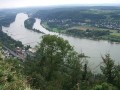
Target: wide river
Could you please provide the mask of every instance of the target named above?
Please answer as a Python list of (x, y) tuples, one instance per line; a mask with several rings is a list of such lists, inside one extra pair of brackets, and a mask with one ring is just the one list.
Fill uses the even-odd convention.
[[(111, 57), (115, 60), (115, 63), (120, 63), (120, 44), (110, 43), (107, 41), (98, 41), (86, 39), (82, 39), (69, 36), (64, 35), (60, 35), (59, 36), (64, 38), (64, 39), (69, 41), (69, 42), (74, 48), (78, 53), (86, 53), (84, 54), (91, 57), (87, 59), (89, 61), (89, 65), (92, 70), (92, 71), (97, 72), (98, 72), (99, 68), (100, 67), (95, 67), (97, 66), (102, 62), (101, 55), (103, 55), (103, 56), (108, 53), (112, 56)], [(24, 27), (24, 22), (28, 17), (28, 15), (23, 13), (18, 13), (20, 14), (17, 14), (15, 22), (11, 23), (10, 27), (2, 27), (3, 31), (13, 38), (13, 39), (21, 41), (24, 45), (31, 45), (33, 47), (38, 44), (41, 40), (41, 36), (43, 36), (43, 34), (39, 33), (29, 30)], [(57, 33), (50, 32), (44, 28), (40, 24), (41, 20), (40, 19), (36, 19), (36, 21), (33, 27), (34, 28), (38, 29), (46, 34), (50, 34), (54, 35), (52, 34), (58, 35)]]

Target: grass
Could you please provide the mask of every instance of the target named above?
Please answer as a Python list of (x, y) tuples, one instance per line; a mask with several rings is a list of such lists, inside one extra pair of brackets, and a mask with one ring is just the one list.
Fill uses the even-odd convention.
[(42, 26), (50, 31), (51, 31), (59, 33), (63, 33), (67, 30), (61, 30), (57, 28), (50, 28), (47, 24), (47, 22), (44, 22), (43, 21)]
[(50, 30), (51, 31), (59, 33), (62, 32), (60, 33), (65, 33), (66, 30), (74, 29), (81, 30), (87, 30), (85, 29), (94, 30), (110, 30), (111, 34), (110, 32), (110, 35), (115, 36), (120, 36), (120, 32), (119, 34), (117, 30), (103, 28), (100, 28), (88, 25), (80, 26), (74, 26), (65, 30), (61, 30), (57, 28), (51, 28), (46, 24), (48, 23), (44, 22), (42, 24), (45, 28)]
[(120, 36), (120, 33), (111, 33), (111, 35), (116, 36)]
[(111, 29), (100, 28), (88, 25), (83, 25), (85, 26), (75, 26), (67, 29), (73, 29), (84, 30), (88, 30), (86, 29), (93, 30), (109, 30)]
[(119, 34), (117, 30), (110, 30), (111, 34), (109, 35), (116, 36), (120, 36), (120, 32)]

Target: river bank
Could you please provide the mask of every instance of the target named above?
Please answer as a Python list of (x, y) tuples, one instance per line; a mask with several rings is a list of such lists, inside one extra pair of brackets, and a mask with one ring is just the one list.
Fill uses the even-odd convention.
[[(91, 68), (92, 69), (94, 68), (102, 62), (101, 56), (107, 54), (105, 53), (109, 53), (113, 59), (114, 59), (116, 63), (119, 63), (120, 54), (119, 56), (120, 50), (119, 52), (120, 48), (120, 44), (117, 44), (113, 43), (113, 44), (107, 41), (101, 40), (99, 41), (93, 40), (82, 38), (73, 37), (68, 35), (60, 34), (61, 35), (57, 34), (61, 37), (69, 42), (72, 47), (73, 45), (73, 49), (74, 48), (76, 52), (80, 53), (84, 53), (85, 55), (90, 57), (90, 58), (86, 60), (89, 60), (89, 65)], [(15, 40), (19, 40), (20, 41), (26, 46), (27, 45), (31, 45), (29, 46), (34, 47), (40, 43), (41, 41), (41, 37), (45, 34), (35, 32), (27, 29), (24, 26), (24, 22), (27, 18), (28, 20), (28, 16), (27, 14), (19, 13), (16, 17), (15, 22), (11, 23), (10, 27), (3, 27), (3, 30), (6, 34), (7, 32), (7, 35), (11, 37)], [(53, 32), (51, 32), (45, 29), (40, 23), (41, 22), (40, 19), (36, 19), (39, 20), (33, 24), (35, 25), (32, 27), (36, 27), (39, 30), (47, 34), (47, 33), (50, 34), (55, 35), (55, 33)], [(94, 72), (98, 71), (99, 68), (95, 68), (97, 69), (94, 69)]]

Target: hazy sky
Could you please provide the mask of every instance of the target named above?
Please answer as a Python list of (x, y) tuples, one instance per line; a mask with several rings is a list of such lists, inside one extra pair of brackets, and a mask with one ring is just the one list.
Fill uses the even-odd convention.
[(66, 5), (73, 4), (84, 4), (82, 5), (95, 4), (93, 5), (98, 4), (120, 4), (120, 0), (0, 0), (0, 8), (10, 8), (11, 6), (11, 8), (15, 7), (19, 7), (34, 6), (43, 6), (58, 5), (65, 5), (68, 4)]

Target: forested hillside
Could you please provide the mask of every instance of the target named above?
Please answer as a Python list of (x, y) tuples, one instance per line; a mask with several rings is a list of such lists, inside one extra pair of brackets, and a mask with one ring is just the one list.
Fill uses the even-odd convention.
[[(88, 60), (89, 56), (87, 56), (83, 53), (77, 53), (74, 49), (74, 47), (70, 45), (68, 41), (58, 36), (54, 35), (43, 35), (41, 42), (35, 47), (35, 51), (34, 53), (26, 51), (31, 47), (27, 45), (27, 49), (22, 49), (23, 46), (21, 42), (14, 40), (2, 31), (2, 26), (9, 26), (15, 19), (16, 13), (23, 11), (29, 15), (29, 19), (25, 20), (25, 24), (26, 28), (31, 29), (35, 21), (35, 18), (40, 18), (42, 21), (42, 25), (49, 30), (59, 32), (77, 37), (83, 38), (85, 37), (95, 39), (103, 39), (113, 41), (120, 42), (120, 31), (119, 27), (120, 19), (120, 9), (117, 7), (73, 7), (61, 8), (39, 9), (41, 10), (35, 9), (31, 9), (33, 10), (28, 9), (17, 11), (13, 14), (6, 18), (8, 14), (4, 13), (0, 15), (0, 90), (120, 90), (120, 67), (119, 63), (117, 63), (111, 58), (110, 54), (108, 54), (101, 56), (102, 63), (99, 64), (100, 70), (102, 72), (94, 73), (90, 68)], [(14, 51), (15, 47), (20, 47), (22, 52), (23, 51), (26, 53), (26, 59), (22, 62), (14, 56), (10, 55), (7, 58), (3, 46), (7, 46), (9, 48)], [(96, 58), (96, 62), (97, 60), (99, 58)], [(0, 11), (1, 13), (4, 11)]]
[(94, 74), (89, 68), (88, 63), (85, 63), (87, 58), (83, 53), (79, 54), (78, 53), (74, 51), (73, 47), (65, 40), (57, 36), (53, 35), (46, 35), (42, 37), (42, 42), (37, 46), (37, 50), (35, 54), (31, 56), (28, 55), (24, 63), (16, 59), (12, 58), (4, 58), (4, 60), (0, 59), (0, 86), (1, 90), (33, 90), (37, 89), (44, 90), (119, 90), (120, 88), (120, 65), (115, 64), (113, 59), (111, 58), (109, 54), (106, 55), (101, 57), (102, 61), (104, 62), (100, 65), (101, 73)]
[(1, 46), (0, 44), (0, 90), (31, 90), (30, 87), (30, 85), (28, 84), (26, 79), (22, 72), (23, 67), (21, 63), (18, 59), (12, 58), (2, 58), (3, 55), (4, 57)]
[[(40, 10), (32, 15), (33, 18), (40, 18), (42, 21), (42, 25), (47, 29), (51, 31), (57, 32), (59, 33), (63, 33), (77, 37), (81, 37), (87, 38), (107, 40), (114, 42), (120, 42), (120, 25), (119, 27), (120, 21), (120, 8), (118, 7), (62, 7), (58, 8), (54, 8), (50, 9)], [(109, 34), (99, 36), (93, 35), (97, 32), (109, 32)], [(82, 36), (81, 35), (84, 33), (84, 35)], [(89, 29), (89, 33), (88, 31)]]

